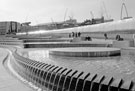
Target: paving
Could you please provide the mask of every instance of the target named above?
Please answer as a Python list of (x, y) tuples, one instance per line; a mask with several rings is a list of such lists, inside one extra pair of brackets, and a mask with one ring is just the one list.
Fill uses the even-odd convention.
[(20, 79), (16, 79), (16, 78), (8, 69), (6, 63), (8, 61), (4, 62), (4, 63), (3, 65), (3, 61), (8, 53), (5, 49), (0, 49), (0, 91), (34, 91), (34, 89), (33, 89), (19, 80)]

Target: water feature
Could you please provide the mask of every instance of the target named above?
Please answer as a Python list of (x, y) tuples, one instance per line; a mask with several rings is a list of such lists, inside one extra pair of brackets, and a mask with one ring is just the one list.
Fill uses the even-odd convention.
[[(42, 73), (42, 75), (44, 81), (43, 85), (45, 85), (45, 88), (48, 88), (48, 90), (62, 91), (67, 90), (71, 91), (70, 90), (82, 91), (88, 89), (93, 89), (97, 87), (99, 88), (97, 89), (102, 88), (100, 87), (104, 85), (95, 84), (97, 83), (90, 84), (91, 82), (87, 80), (83, 80), (87, 78), (82, 78), (80, 74), (81, 71), (85, 73), (97, 74), (101, 74), (101, 76), (101, 78), (99, 78), (99, 82), (100, 84), (103, 80), (104, 76), (102, 76), (103, 75), (110, 77), (113, 77), (116, 78), (114, 79), (121, 78), (125, 81), (132, 80), (134, 80), (135, 70), (134, 71), (135, 65), (135, 60), (134, 62), (135, 57), (135, 53), (132, 51), (122, 51), (122, 52), (121, 56), (113, 57), (106, 57), (88, 58), (82, 57), (84, 58), (78, 57), (70, 57), (54, 56), (50, 56), (48, 53), (48, 49), (40, 50), (33, 50), (26, 52), (22, 53), (22, 55), (29, 58), (34, 60), (43, 62), (52, 65), (48, 68), (48, 70), (45, 77), (43, 74), (45, 74), (46, 73)], [(58, 67), (63, 67), (60, 71), (58, 68)], [(108, 82), (108, 84), (113, 81), (109, 80)], [(57, 65), (54, 68), (53, 65)], [(88, 88), (91, 86), (92, 84), (92, 88)], [(64, 70), (63, 68), (68, 68)], [(74, 71), (69, 71), (70, 69)], [(61, 75), (61, 74), (65, 74), (66, 75)], [(75, 71), (76, 69), (77, 71), (76, 73)], [(80, 86), (81, 86), (81, 90), (80, 90)], [(39, 82), (41, 83), (40, 80)], [(113, 78), (109, 78), (111, 79)], [(40, 73), (39, 74), (40, 76)], [(61, 84), (62, 83), (64, 84)]]

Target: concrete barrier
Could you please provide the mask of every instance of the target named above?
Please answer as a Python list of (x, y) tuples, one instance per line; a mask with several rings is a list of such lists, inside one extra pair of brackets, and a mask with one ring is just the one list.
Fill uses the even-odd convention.
[(50, 49), (49, 51), (49, 55), (60, 56), (75, 57), (105, 57), (120, 56), (121, 54), (120, 49), (118, 48), (111, 48), (105, 47), (107, 48), (103, 47), (81, 47), (75, 48), (72, 47), (68, 48), (62, 48)]
[(69, 42), (74, 38), (62, 38), (50, 39), (43, 39), (45, 38), (38, 39), (32, 38), (34, 39), (22, 39), (24, 43), (29, 42)]
[(122, 41), (113, 41), (113, 47), (120, 48), (133, 47), (134, 47), (134, 41), (132, 40), (126, 40)]
[(69, 42), (65, 43), (53, 43), (49, 42), (51, 43), (24, 43), (24, 48), (58, 48), (71, 47), (111, 47), (112, 45), (113, 44), (109, 44), (103, 43), (105, 44), (101, 43), (83, 43), (79, 42), (81, 43), (76, 42), (68, 43)]

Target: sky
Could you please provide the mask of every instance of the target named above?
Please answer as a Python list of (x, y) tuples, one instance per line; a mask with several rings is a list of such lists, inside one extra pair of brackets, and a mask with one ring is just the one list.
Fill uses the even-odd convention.
[[(129, 16), (135, 17), (135, 0), (95, 0), (0, 0), (0, 21), (17, 21), (22, 23), (23, 22), (32, 22), (32, 24), (37, 24), (50, 22), (55, 21), (53, 22), (64, 21), (64, 16), (66, 21), (70, 17), (74, 17), (72, 18), (77, 19), (78, 22), (81, 22), (87, 19), (90, 19), (94, 16), (95, 18), (100, 17), (103, 15), (104, 15), (106, 19), (112, 18), (116, 20), (119, 20), (120, 18), (120, 14), (121, 10), (122, 2), (125, 2), (128, 12)], [(124, 9), (123, 12), (123, 16), (126, 16), (125, 11)], [(92, 17), (91, 11), (93, 14), (93, 16)]]

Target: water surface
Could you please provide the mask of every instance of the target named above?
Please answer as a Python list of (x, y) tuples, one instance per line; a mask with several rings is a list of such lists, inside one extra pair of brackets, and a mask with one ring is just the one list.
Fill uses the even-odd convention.
[(22, 53), (23, 56), (29, 58), (33, 60), (44, 62), (49, 64), (56, 65), (58, 66), (67, 68), (81, 71), (100, 74), (102, 75), (113, 76), (117, 78), (121, 77), (126, 80), (132, 79), (133, 81), (135, 78), (134, 79), (135, 73), (135, 52), (127, 51), (122, 51), (121, 56), (113, 57), (99, 57), (95, 58), (81, 57), (69, 57), (55, 56), (49, 55), (49, 53), (48, 49), (42, 49), (37, 50), (33, 50), (26, 52), (26, 51)]

